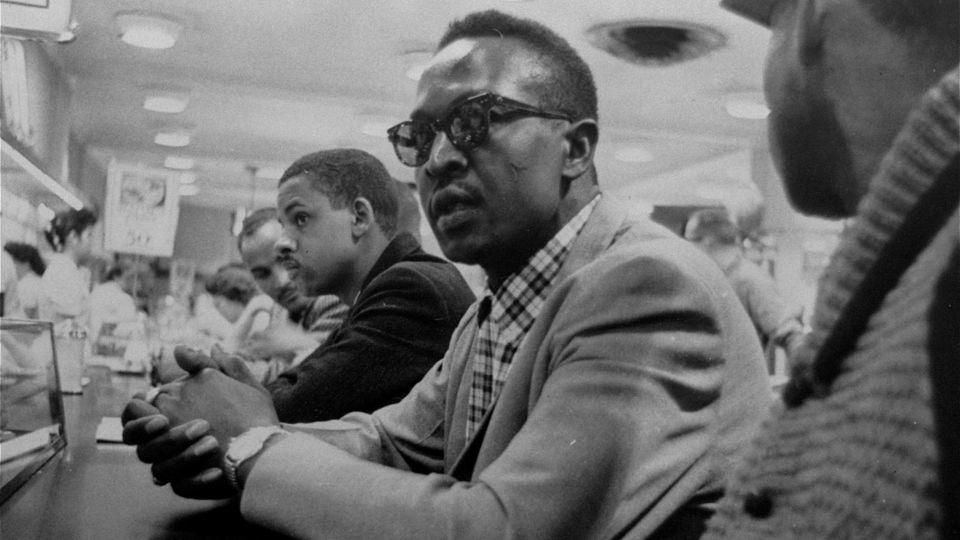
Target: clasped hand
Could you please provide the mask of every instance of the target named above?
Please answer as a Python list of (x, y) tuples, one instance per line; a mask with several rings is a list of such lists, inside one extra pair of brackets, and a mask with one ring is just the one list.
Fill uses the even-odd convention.
[(178, 365), (187, 372), (187, 376), (162, 386), (152, 404), (145, 401), (143, 393), (136, 395), (127, 405), (122, 414), (124, 443), (137, 446), (138, 459), (151, 465), (155, 483), (161, 485), (169, 483), (177, 495), (193, 498), (227, 498), (235, 494), (225, 479), (221, 469), (223, 455), (231, 438), (253, 427), (279, 424), (269, 393), (250, 373), (239, 357), (228, 355), (215, 348), (210, 355), (181, 346), (175, 349), (174, 355)]

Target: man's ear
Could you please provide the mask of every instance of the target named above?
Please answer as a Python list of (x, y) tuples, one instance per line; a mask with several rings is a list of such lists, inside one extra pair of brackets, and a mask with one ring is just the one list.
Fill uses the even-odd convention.
[(564, 162), (562, 174), (565, 179), (575, 179), (591, 169), (593, 162), (598, 136), (598, 128), (596, 122), (592, 119), (584, 119), (570, 123), (564, 136)]
[(352, 218), (351, 230), (354, 237), (357, 238), (361, 237), (369, 231), (371, 227), (375, 226), (375, 215), (370, 201), (364, 197), (358, 197), (353, 202), (350, 207)]
[(819, 62), (823, 54), (824, 40), (824, 18), (826, 10), (825, 2), (821, 0), (798, 0), (796, 9), (795, 28), (794, 34), (797, 40), (797, 50), (803, 65), (809, 66)]

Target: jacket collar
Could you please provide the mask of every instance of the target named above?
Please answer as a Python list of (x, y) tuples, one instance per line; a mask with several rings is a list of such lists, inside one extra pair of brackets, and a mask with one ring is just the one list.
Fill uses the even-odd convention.
[(410, 256), (410, 255), (421, 251), (421, 247), (418, 241), (409, 233), (403, 232), (394, 237), (383, 251), (362, 282), (360, 289), (362, 291), (373, 279), (398, 262)]

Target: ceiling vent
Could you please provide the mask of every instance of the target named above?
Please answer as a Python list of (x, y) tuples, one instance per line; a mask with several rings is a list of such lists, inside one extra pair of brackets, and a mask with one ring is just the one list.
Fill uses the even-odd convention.
[(688, 22), (656, 20), (632, 20), (598, 24), (586, 30), (587, 39), (595, 46), (627, 62), (645, 66), (663, 67), (698, 58), (723, 47), (726, 43), (726, 36), (718, 30), (705, 26)]

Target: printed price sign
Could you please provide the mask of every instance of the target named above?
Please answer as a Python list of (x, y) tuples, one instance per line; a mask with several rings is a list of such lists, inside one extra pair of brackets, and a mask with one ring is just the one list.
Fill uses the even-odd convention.
[(105, 227), (104, 248), (111, 251), (144, 255), (170, 257), (172, 253), (179, 212), (179, 174), (165, 169), (150, 169), (112, 161), (108, 169), (107, 194), (105, 209)]

